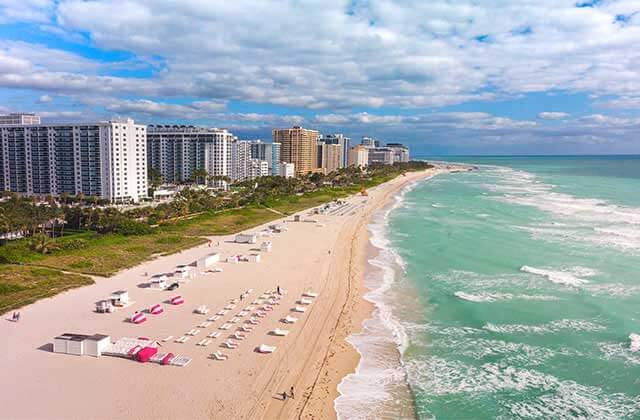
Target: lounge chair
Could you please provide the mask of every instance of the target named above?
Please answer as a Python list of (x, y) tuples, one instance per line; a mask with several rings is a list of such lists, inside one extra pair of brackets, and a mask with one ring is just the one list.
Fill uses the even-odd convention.
[(227, 330), (231, 328), (231, 324), (227, 323), (224, 324), (219, 327), (220, 330)]
[(207, 321), (214, 322), (212, 321), (217, 321), (220, 317), (221, 316), (215, 315), (213, 316), (212, 316), (208, 318), (207, 317)]
[(238, 344), (230, 340), (228, 340), (223, 343), (223, 345), (226, 347), (230, 349), (236, 349), (238, 348)]
[(304, 295), (302, 296), (309, 297), (313, 298), (318, 297), (319, 294), (314, 292), (308, 291), (302, 294)]
[(169, 336), (164, 338), (160, 341), (164, 342), (167, 342), (173, 339), (174, 336)]
[(274, 346), (270, 346), (265, 344), (261, 344), (258, 348), (258, 352), (263, 353), (273, 353), (276, 349), (276, 347)]
[(223, 361), (228, 359), (228, 355), (221, 353), (223, 352), (217, 351), (213, 353), (209, 356), (213, 359)]
[(256, 311), (256, 316), (257, 316), (261, 318), (263, 318), (267, 316), (267, 314), (266, 313), (262, 311), (258, 311), (257, 313)]
[(306, 312), (306, 308), (305, 307), (297, 306), (293, 308), (292, 311), (302, 313)]
[(251, 332), (253, 328), (249, 326), (245, 325), (244, 325), (240, 327), (240, 330), (244, 332)]
[(303, 298), (299, 300), (299, 303), (305, 305), (309, 305), (313, 303), (314, 302), (308, 299)]
[(294, 323), (299, 319), (288, 315), (283, 320), (284, 323), (288, 323), (290, 324)]
[(234, 339), (239, 340), (243, 340), (247, 337), (241, 332), (236, 331), (232, 336)]
[(272, 335), (281, 336), (285, 336), (289, 334), (289, 331), (287, 330), (276, 329), (272, 331), (271, 330)]
[(217, 338), (220, 334), (220, 332), (216, 331), (217, 332), (213, 332), (207, 335), (208, 338)]
[(208, 328), (211, 324), (211, 322), (207, 321), (205, 322), (203, 322), (196, 327), (200, 328)]

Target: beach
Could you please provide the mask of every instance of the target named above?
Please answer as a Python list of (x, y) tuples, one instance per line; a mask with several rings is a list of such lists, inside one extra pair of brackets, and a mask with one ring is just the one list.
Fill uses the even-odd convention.
[[(324, 214), (300, 213), (302, 222), (294, 222), (293, 216), (269, 223), (286, 227), (285, 231), (260, 239), (257, 245), (234, 243), (234, 236), (211, 237), (211, 242), (173, 255), (162, 256), (107, 278), (96, 278), (96, 284), (66, 292), (23, 308), (20, 323), (4, 321), (0, 326), (2, 359), (0, 363), (3, 417), (16, 419), (33, 418), (97, 419), (222, 418), (333, 418), (337, 386), (344, 376), (354, 371), (360, 356), (346, 340), (372, 312), (374, 306), (362, 298), (365, 288), (363, 279), (369, 243), (367, 226), (372, 216), (405, 186), (436, 174), (445, 169), (432, 169), (424, 172), (409, 173), (370, 190), (367, 198), (359, 195), (346, 198), (343, 206)], [(122, 337), (147, 337), (160, 342), (162, 350), (190, 357), (191, 361), (186, 367), (164, 366), (104, 356), (99, 358), (52, 353), (53, 338), (63, 333), (106, 334), (113, 340)], [(152, 275), (174, 271), (178, 265), (191, 263), (213, 252), (226, 256), (251, 253), (264, 240), (272, 241), (272, 252), (261, 252), (262, 262), (218, 263), (223, 272), (200, 274), (174, 292), (148, 289), (146, 285)], [(239, 344), (238, 349), (225, 349), (220, 346), (246, 319), (242, 319), (229, 330), (218, 330), (220, 326), (267, 290), (274, 291), (278, 286), (286, 291), (280, 302)], [(212, 323), (185, 344), (161, 339), (171, 336), (180, 337), (206, 320), (208, 316), (194, 313), (196, 306), (207, 305), (213, 314), (250, 289), (254, 289), (236, 308)], [(134, 304), (110, 314), (100, 314), (93, 311), (95, 302), (117, 290), (127, 290)], [(148, 321), (137, 325), (126, 320), (135, 310), (142, 311), (158, 303), (164, 307), (164, 313), (156, 315), (147, 314)], [(304, 313), (291, 312), (307, 290), (319, 293)], [(214, 330), (222, 333), (206, 347), (195, 344)], [(173, 295), (181, 295), (186, 303), (176, 306), (164, 303)], [(273, 354), (260, 354), (256, 350), (263, 343), (277, 348)], [(229, 355), (228, 360), (220, 361), (206, 357), (217, 350)], [(286, 337), (273, 336), (268, 333), (277, 328), (290, 330)], [(280, 321), (289, 314), (298, 318), (295, 324), (284, 324)], [(294, 398), (283, 401), (280, 395), (294, 387)], [(249, 230), (257, 233), (263, 226)]]

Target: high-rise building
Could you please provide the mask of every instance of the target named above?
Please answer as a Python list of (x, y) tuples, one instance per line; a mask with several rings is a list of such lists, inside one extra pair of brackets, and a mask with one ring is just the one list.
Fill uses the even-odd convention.
[(357, 145), (349, 149), (348, 166), (364, 167), (368, 166), (369, 162), (369, 148), (362, 145)]
[(394, 150), (390, 148), (386, 147), (376, 147), (374, 148), (369, 148), (368, 153), (368, 159), (369, 165), (394, 165)]
[(380, 146), (380, 142), (379, 141), (369, 137), (362, 137), (361, 144), (362, 145), (366, 147), (378, 147)]
[(266, 143), (259, 140), (251, 141), (251, 158), (256, 159), (263, 160), (268, 162), (270, 172), (272, 176), (278, 176), (278, 164), (280, 161), (280, 151), (281, 145), (278, 143)]
[(317, 141), (319, 137), (319, 132), (315, 130), (309, 130), (295, 125), (293, 128), (285, 129), (273, 129), (273, 143), (281, 143), (280, 158), (280, 162), (293, 163), (297, 174), (306, 174), (318, 170), (317, 161)]
[(342, 145), (338, 144), (329, 144), (319, 141), (318, 144), (318, 167), (326, 174), (333, 172), (342, 167), (342, 160), (343, 152)]
[(250, 159), (249, 164), (249, 179), (253, 180), (257, 178), (271, 175), (271, 171), (270, 171), (268, 166), (268, 162), (264, 160), (254, 159)]
[(0, 118), (0, 190), (11, 191), (27, 195), (43, 196), (47, 195), (58, 196), (63, 194), (93, 196), (113, 202), (136, 202), (147, 197), (146, 126), (137, 124), (131, 119), (125, 119), (94, 123), (40, 124), (37, 116), (30, 114), (21, 114)]
[(347, 167), (348, 165), (348, 153), (350, 146), (350, 138), (343, 135), (344, 134), (337, 133), (323, 136), (322, 139), (326, 144), (337, 144), (341, 146), (340, 168)]
[(249, 169), (250, 171), (251, 149), (250, 142), (236, 140), (232, 142), (231, 177), (234, 182), (242, 182), (250, 179)]
[[(210, 177), (232, 177), (232, 144), (235, 140), (233, 134), (223, 129), (173, 125), (152, 125), (148, 127), (147, 140), (147, 155), (148, 167), (159, 172), (166, 183), (179, 183), (191, 180), (193, 171), (205, 169)], [(225, 186), (224, 182), (220, 180), (212, 181), (212, 185)]]
[(404, 163), (409, 162), (410, 158), (409, 149), (408, 147), (402, 144), (398, 143), (387, 143), (385, 147), (392, 149), (394, 153), (394, 163)]
[(295, 165), (291, 163), (282, 162), (278, 164), (278, 176), (279, 176), (287, 178), (291, 178), (295, 176)]
[(7, 115), (0, 115), (0, 125), (24, 125), (39, 124), (41, 123), (40, 118), (38, 115), (30, 113), (12, 113)]

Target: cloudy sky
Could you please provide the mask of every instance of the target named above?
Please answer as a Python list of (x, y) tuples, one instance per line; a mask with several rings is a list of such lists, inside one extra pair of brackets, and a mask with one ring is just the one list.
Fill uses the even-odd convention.
[(356, 139), (364, 135), (409, 143), (416, 152), (433, 154), (572, 153), (640, 153), (640, 0), (221, 0), (0, 0), (0, 111), (34, 111), (51, 121), (75, 119), (94, 120), (126, 115), (146, 123), (189, 123), (230, 128), (242, 138), (270, 138), (270, 128), (301, 124), (327, 132), (342, 132)]

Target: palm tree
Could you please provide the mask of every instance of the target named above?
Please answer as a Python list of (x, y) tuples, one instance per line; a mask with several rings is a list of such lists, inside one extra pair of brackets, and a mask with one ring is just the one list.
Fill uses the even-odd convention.
[(205, 182), (209, 175), (207, 171), (202, 168), (201, 168), (194, 170), (192, 173), (192, 178), (197, 184), (199, 180), (203, 180), (203, 182)]

